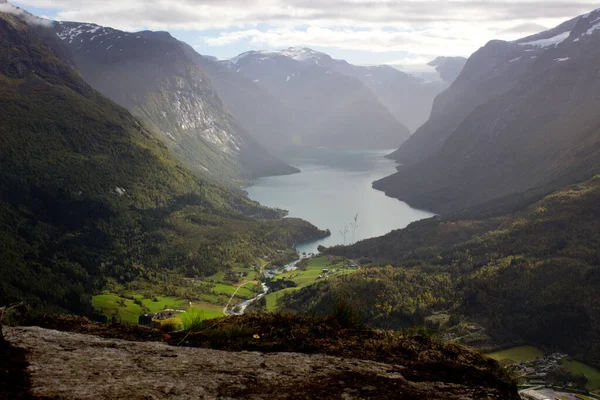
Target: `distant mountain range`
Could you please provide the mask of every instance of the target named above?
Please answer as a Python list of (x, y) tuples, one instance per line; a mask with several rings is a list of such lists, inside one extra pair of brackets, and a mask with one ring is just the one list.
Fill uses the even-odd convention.
[[(281, 51), (259, 51), (247, 52), (227, 61), (199, 55), (191, 46), (177, 40), (167, 33), (146, 31), (130, 33), (96, 25), (73, 22), (56, 22), (52, 29), (63, 41), (73, 65), (92, 86), (139, 117), (191, 168), (214, 179), (239, 185), (261, 176), (293, 173), (298, 171), (271, 155), (303, 147), (356, 148), (388, 149), (397, 147), (410, 137), (410, 133), (429, 118), (433, 98), (449, 85), (441, 79), (435, 82), (427, 82), (388, 66), (356, 66), (306, 48), (292, 48)], [(441, 78), (451, 81), (461, 67), (461, 59), (440, 58), (433, 61)]]
[[(275, 98), (279, 104), (278, 113), (283, 126), (275, 125), (276, 131), (264, 129), (256, 132), (258, 140), (264, 143), (273, 143), (282, 142), (281, 147), (274, 150), (283, 150), (296, 147), (369, 148), (383, 149), (396, 147), (410, 136), (409, 130), (392, 115), (373, 93), (360, 80), (341, 73), (327, 65), (322, 58), (327, 56), (305, 49), (291, 49), (283, 52), (272, 52), (258, 51), (248, 52), (221, 64), (233, 73), (242, 75)], [(228, 104), (243, 101), (249, 106), (245, 100), (238, 98), (237, 91), (231, 95), (223, 94)], [(260, 115), (262, 106), (251, 113)], [(215, 81), (219, 77), (211, 77)]]
[(356, 66), (342, 60), (336, 60), (326, 54), (306, 48), (290, 48), (282, 51), (253, 51), (242, 54), (228, 61), (220, 61), (210, 57), (197, 58), (233, 115), (243, 124), (253, 131), (261, 143), (275, 151), (289, 150), (299, 146), (317, 146), (356, 148), (393, 148), (407, 139), (412, 131), (428, 119), (434, 97), (448, 86), (444, 83), (429, 83), (400, 71), (390, 66)]
[(375, 187), (412, 204), (442, 213), (452, 213), (507, 196), (518, 198), (540, 195), (562, 185), (583, 180), (600, 171), (600, 117), (597, 111), (600, 104), (600, 82), (597, 77), (600, 60), (600, 9), (568, 21), (553, 29), (512, 42), (492, 41), (472, 55), (459, 76), (450, 88), (436, 98), (430, 120), (391, 156), (403, 165), (396, 174), (375, 183)]

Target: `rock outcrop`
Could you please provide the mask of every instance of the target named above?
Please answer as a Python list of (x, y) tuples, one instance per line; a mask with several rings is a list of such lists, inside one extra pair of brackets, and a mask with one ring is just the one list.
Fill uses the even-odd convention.
[(161, 399), (237, 398), (254, 399), (326, 398), (347, 399), (376, 398), (381, 399), (511, 399), (511, 395), (485, 385), (477, 386), (456, 383), (423, 381), (411, 375), (408, 367), (371, 361), (337, 357), (318, 354), (241, 352), (230, 352), (198, 348), (177, 347), (158, 342), (134, 342), (52, 330), (35, 327), (4, 328), (4, 335), (15, 349), (25, 349), (32, 396), (68, 399)]

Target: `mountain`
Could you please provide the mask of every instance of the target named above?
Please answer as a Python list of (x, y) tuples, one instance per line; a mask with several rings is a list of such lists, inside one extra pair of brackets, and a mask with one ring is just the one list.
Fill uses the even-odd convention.
[(149, 130), (126, 110), (90, 87), (54, 50), (55, 42), (47, 43), (35, 32), (46, 25), (26, 24), (17, 16), (0, 12), (0, 108), (3, 114), (0, 129), (0, 272), (0, 305), (24, 300), (37, 312), (56, 311), (91, 315), (90, 297), (109, 285), (163, 285), (175, 290), (185, 284), (184, 277), (200, 277), (254, 260), (266, 254), (291, 247), (296, 242), (322, 236), (323, 232), (301, 220), (282, 218), (282, 211), (269, 209), (191, 172), (176, 161), (167, 147)]
[[(429, 119), (434, 98), (444, 90), (453, 79), (450, 75), (446, 76), (446, 69), (452, 69), (460, 73), (461, 66), (460, 62), (461, 58), (456, 58), (454, 67), (450, 66), (446, 68), (440, 63), (440, 71), (444, 71), (444, 76), (449, 79), (449, 83), (442, 81), (429, 82), (401, 71), (389, 65), (369, 66), (359, 66), (353, 65), (344, 60), (334, 59), (328, 55), (309, 49), (292, 49), (280, 53), (285, 54), (301, 54), (300, 58), (306, 62), (314, 62), (341, 74), (355, 78), (360, 81), (372, 91), (389, 111), (393, 114), (396, 119), (406, 125), (409, 130), (413, 132)], [(450, 60), (443, 65), (451, 64)]]
[(462, 71), (467, 61), (464, 57), (438, 57), (427, 64), (432, 67), (434, 67), (440, 78), (446, 83), (451, 84), (456, 80)]
[(588, 178), (600, 170), (600, 119), (596, 111), (600, 102), (597, 94), (600, 84), (596, 78), (600, 43), (600, 9), (589, 14), (575, 18), (551, 30), (513, 42), (492, 41), (470, 57), (462, 73), (449, 89), (437, 97), (431, 119), (392, 156), (402, 164), (397, 174), (375, 182), (375, 187), (412, 204), (446, 214), (482, 204), (503, 197), (531, 191), (543, 194), (561, 186)]
[[(223, 63), (221, 68), (214, 66), (212, 80), (227, 79), (234, 82), (233, 74), (240, 74), (246, 79), (243, 88), (250, 87), (249, 82), (260, 88), (259, 98), (266, 98), (268, 107), (260, 105), (248, 112), (248, 100), (257, 92), (245, 93), (240, 98), (235, 90), (222, 91), (226, 104), (233, 104), (232, 110), (246, 109), (243, 115), (259, 115), (263, 120), (274, 121), (275, 129), (255, 133), (262, 143), (283, 143), (277, 147), (279, 151), (299, 146), (342, 148), (372, 148), (383, 149), (400, 145), (410, 134), (407, 128), (391, 114), (372, 91), (356, 78), (340, 73), (309, 57), (304, 49), (292, 49), (284, 52), (272, 52), (250, 51)], [(273, 108), (269, 106), (275, 102), (280, 104)], [(243, 106), (237, 105), (242, 101), (247, 104)], [(265, 107), (271, 110), (264, 114)], [(223, 67), (230, 71), (225, 73)]]
[(223, 182), (241, 184), (261, 176), (295, 173), (299, 171), (285, 164), (267, 152), (246, 129), (239, 125), (229, 113), (201, 67), (190, 57), (189, 48), (165, 32), (153, 32), (149, 31), (130, 33), (96, 25), (71, 22), (59, 22), (54, 25), (54, 30), (71, 52), (77, 70), (88, 83), (112, 100), (125, 107), (138, 117), (189, 167), (205, 175)]
[(271, 151), (278, 152), (290, 147), (290, 138), (287, 133), (291, 131), (291, 124), (296, 122), (290, 117), (291, 112), (268, 91), (242, 74), (237, 73), (225, 64), (212, 57), (200, 55), (189, 45), (183, 44), (187, 54), (199, 65), (210, 79), (217, 92), (232, 115), (245, 127), (252, 132), (257, 133), (256, 137), (260, 140), (261, 144)]
[(314, 308), (322, 312), (342, 297), (373, 326), (393, 327), (422, 322), (424, 317), (440, 318), (440, 314), (453, 314), (455, 321), (464, 320), (482, 325), (491, 342), (480, 335), (470, 335), (475, 347), (504, 348), (526, 343), (562, 351), (600, 368), (600, 304), (597, 299), (600, 288), (600, 207), (600, 174), (590, 180), (562, 188), (519, 210), (490, 217), (438, 217), (416, 222), (401, 230), (394, 231), (382, 237), (365, 240), (351, 246), (330, 247), (325, 253), (331, 256), (342, 256), (374, 265), (392, 265), (397, 268), (366, 269), (343, 279), (328, 279), (318, 287), (298, 292), (288, 305), (313, 315)]

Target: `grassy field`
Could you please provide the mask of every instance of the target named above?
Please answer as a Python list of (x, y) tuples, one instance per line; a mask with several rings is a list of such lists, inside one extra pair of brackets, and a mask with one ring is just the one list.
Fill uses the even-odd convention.
[(562, 367), (574, 374), (581, 374), (585, 375), (588, 379), (588, 384), (587, 386), (588, 390), (595, 390), (600, 389), (600, 371), (582, 363), (572, 360), (565, 360)]
[(487, 354), (487, 356), (499, 361), (507, 359), (512, 361), (516, 363), (519, 363), (533, 360), (540, 357), (544, 357), (544, 354), (541, 350), (531, 346), (522, 346)]
[(319, 279), (319, 275), (323, 275), (323, 269), (336, 270), (335, 274), (330, 271), (329, 276), (346, 274), (354, 272), (351, 270), (342, 270), (343, 263), (340, 263), (331, 265), (327, 257), (320, 257), (310, 259), (306, 270), (296, 270), (283, 273), (274, 278), (275, 281), (284, 279), (293, 281), (298, 286), (267, 294), (265, 297), (267, 304), (267, 310), (271, 312), (276, 310), (277, 306), (277, 299), (284, 296), (284, 295), (315, 283)]
[(158, 296), (155, 298), (159, 301), (155, 301), (152, 299), (145, 298), (140, 295), (134, 295), (135, 298), (140, 300), (144, 306), (148, 308), (151, 313), (155, 313), (161, 311), (165, 309), (170, 309), (183, 310), (187, 309), (189, 305), (188, 301), (182, 299), (178, 299), (173, 297), (166, 297)]
[[(238, 289), (239, 288), (231, 284), (223, 283), (216, 283), (214, 288), (212, 290), (214, 294), (221, 295), (226, 295), (230, 297), (236, 292), (236, 297), (246, 300), (255, 297), (259, 293), (263, 291), (258, 283), (250, 283)], [(253, 289), (258, 290), (254, 291)]]
[[(95, 309), (104, 315), (110, 320), (115, 314), (119, 322), (137, 323), (139, 316), (145, 313), (156, 313), (165, 309), (187, 310), (189, 306), (189, 299), (178, 298), (165, 296), (157, 296), (153, 298), (148, 298), (139, 293), (130, 293), (126, 292), (121, 295), (114, 293), (104, 293), (93, 297), (92, 302)], [(225, 272), (220, 272), (206, 279), (206, 280), (214, 285), (210, 293), (204, 293), (200, 295), (200, 301), (196, 303), (203, 311), (208, 319), (223, 316), (222, 310), (234, 293), (238, 302), (253, 298), (263, 290), (258, 282), (248, 283), (237, 291), (238, 287), (225, 279)], [(256, 274), (252, 268), (234, 267), (232, 272), (242, 272), (246, 274), (241, 283), (255, 278)], [(136, 304), (132, 298), (140, 302), (142, 306)]]
[(212, 304), (200, 303), (196, 304), (194, 303), (185, 313), (181, 314), (176, 318), (173, 319), (177, 324), (181, 324), (187, 318), (192, 318), (198, 314), (203, 320), (210, 319), (218, 318), (224, 316), (223, 310), (223, 306), (216, 305)]
[(267, 311), (270, 312), (275, 311), (277, 307), (277, 302), (279, 298), (284, 296), (286, 292), (287, 293), (294, 292), (292, 291), (299, 290), (296, 288), (288, 288), (276, 292), (270, 293), (269, 293), (265, 296)]
[(316, 258), (310, 259), (306, 270), (300, 270), (290, 271), (279, 275), (273, 280), (279, 280), (284, 279), (293, 281), (297, 285), (296, 290), (314, 283), (318, 279), (318, 276), (323, 274), (323, 269), (338, 270), (335, 274), (329, 273), (329, 275), (338, 275), (344, 273), (348, 273), (348, 271), (340, 270), (344, 264), (342, 263), (330, 265), (327, 257)]
[[(576, 398), (579, 400), (579, 399), (584, 400), (595, 400), (594, 398), (583, 395), (578, 393)], [(562, 400), (572, 400), (573, 398), (574, 397), (558, 396), (557, 399)]]
[(138, 323), (138, 317), (144, 313), (143, 308), (134, 303), (133, 300), (121, 298), (121, 297), (115, 294), (108, 293), (95, 296), (92, 299), (92, 306), (103, 314), (110, 320), (114, 314), (117, 316), (117, 320), (123, 322)]
[[(93, 304), (95, 308), (109, 318), (116, 314), (119, 320), (125, 322), (138, 323), (138, 317), (146, 312), (155, 313), (165, 309), (189, 310), (189, 300), (163, 296), (156, 296), (156, 301), (135, 293), (126, 297), (132, 296), (144, 306), (136, 305), (133, 300), (124, 298), (114, 293), (106, 293), (93, 297)], [(194, 304), (194, 308), (200, 308), (207, 319), (223, 316), (222, 310), (234, 293), (238, 302), (252, 298), (262, 291), (262, 287), (257, 281), (253, 281), (238, 289), (239, 284), (233, 284), (225, 279), (225, 272), (218, 272), (205, 280), (214, 285), (210, 293), (205, 293), (200, 296), (201, 300)], [(306, 270), (299, 270), (287, 272), (277, 276), (275, 280), (285, 279), (293, 281), (297, 286), (269, 294), (265, 297), (268, 311), (275, 311), (277, 304), (277, 299), (289, 292), (303, 288), (316, 282), (323, 273), (323, 269), (338, 270), (334, 273), (330, 272), (328, 276), (350, 273), (354, 271), (341, 269), (342, 263), (331, 265), (326, 256), (309, 260)], [(240, 283), (256, 278), (256, 272), (251, 268), (236, 267), (231, 271), (246, 273)]]

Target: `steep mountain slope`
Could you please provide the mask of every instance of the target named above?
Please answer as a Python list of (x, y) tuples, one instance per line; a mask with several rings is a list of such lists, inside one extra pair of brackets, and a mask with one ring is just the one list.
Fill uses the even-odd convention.
[(27, 26), (16, 17), (0, 12), (0, 108), (3, 114), (0, 129), (0, 267), (0, 304), (24, 300), (39, 311), (54, 310), (87, 314), (91, 313), (90, 294), (103, 289), (107, 278), (119, 283), (144, 280), (160, 271), (161, 279), (177, 284), (176, 276), (204, 276), (243, 260), (251, 260), (268, 252), (292, 246), (295, 242), (322, 235), (314, 226), (299, 220), (283, 219), (281, 211), (264, 208), (242, 196), (199, 178), (173, 159), (169, 150), (128, 112), (94, 90)]
[[(409, 135), (408, 129), (397, 121), (373, 93), (359, 80), (341, 73), (320, 63), (317, 59), (311, 58), (312, 52), (306, 49), (291, 49), (281, 52), (247, 52), (225, 63), (226, 67), (244, 76), (262, 88), (281, 103), (287, 125), (287, 129), (279, 133), (287, 138), (288, 146), (323, 146), (335, 148), (373, 148), (384, 149), (404, 141)], [(269, 141), (271, 137), (259, 137), (264, 142)]]
[[(299, 293), (294, 302), (298, 308), (310, 308), (310, 302), (322, 310), (338, 298), (352, 299), (352, 303), (376, 326), (396, 326), (412, 322), (439, 310), (452, 310), (482, 324), (499, 345), (527, 342), (562, 350), (600, 368), (600, 303), (598, 299), (600, 283), (600, 174), (589, 181), (563, 188), (516, 212), (490, 218), (450, 218), (438, 217), (418, 222), (379, 238), (369, 239), (348, 247), (328, 248), (328, 254), (368, 259), (378, 265), (392, 264), (403, 268), (365, 272), (339, 282), (328, 282), (316, 293)], [(391, 306), (388, 312), (382, 312), (387, 303)]]
[(290, 147), (290, 139), (288, 134), (291, 130), (289, 116), (291, 112), (268, 91), (244, 75), (233, 70), (223, 63), (211, 57), (199, 55), (190, 45), (183, 44), (186, 54), (199, 65), (210, 79), (214, 87), (228, 109), (238, 122), (252, 132), (257, 132), (256, 137), (269, 151), (278, 152)]
[(353, 65), (343, 60), (334, 59), (326, 54), (307, 49), (301, 49), (306, 60), (314, 62), (345, 75), (358, 79), (373, 92), (387, 109), (412, 132), (424, 123), (429, 117), (434, 98), (448, 86), (442, 82), (427, 82), (387, 65), (373, 66), (359, 66)]
[(452, 84), (458, 77), (462, 71), (467, 61), (467, 59), (463, 57), (437, 57), (437, 58), (428, 63), (428, 65), (434, 67), (437, 72), (442, 80), (448, 84)]
[[(315, 69), (322, 67), (362, 82), (392, 114), (400, 122), (413, 132), (429, 118), (434, 98), (452, 83), (453, 75), (467, 60), (460, 57), (439, 61), (439, 75), (451, 80), (446, 82), (439, 78), (432, 82), (427, 82), (389, 66), (355, 66), (343, 60), (336, 60), (326, 54), (309, 49), (292, 48), (281, 52), (256, 52), (264, 57), (259, 57), (258, 62), (263, 63), (269, 58), (277, 55), (293, 59)], [(244, 73), (244, 68), (239, 68), (231, 62), (221, 62), (211, 57), (198, 55), (193, 49), (189, 48), (189, 53), (199, 64), (208, 76), (232, 114), (253, 132), (260, 132), (260, 142), (266, 147), (276, 152), (290, 147), (290, 136), (295, 133), (288, 128), (293, 124), (306, 124), (305, 120), (298, 122), (298, 116), (284, 103), (280, 102), (269, 88), (261, 84), (260, 78)], [(287, 72), (283, 81), (289, 86)], [(289, 75), (291, 81), (295, 75)]]
[(432, 118), (395, 155), (400, 162), (420, 162), (416, 165), (399, 168), (399, 173), (375, 183), (375, 187), (415, 205), (443, 213), (449, 213), (484, 203), (497, 198), (537, 188), (544, 191), (584, 179), (600, 170), (600, 119), (596, 111), (600, 105), (597, 66), (600, 61), (599, 10), (574, 19), (550, 31), (512, 43), (495, 41), (490, 43), (473, 55), (452, 87), (438, 97)]
[(72, 53), (76, 68), (88, 83), (114, 101), (127, 108), (136, 116), (142, 119), (188, 166), (219, 181), (241, 183), (260, 176), (292, 173), (297, 171), (269, 154), (254, 138), (231, 117), (204, 72), (186, 53), (183, 44), (164, 32), (146, 32), (130, 33), (90, 24), (72, 23), (56, 23), (54, 29)]

